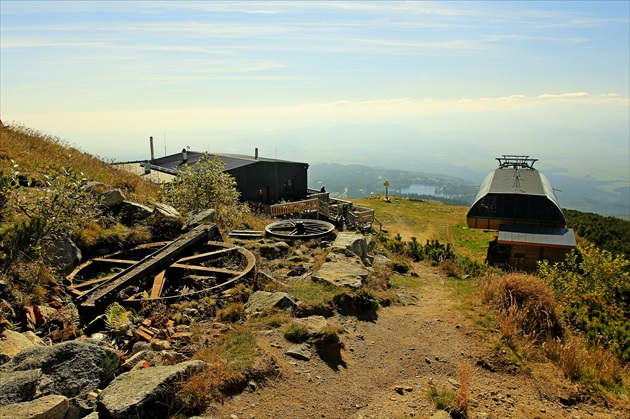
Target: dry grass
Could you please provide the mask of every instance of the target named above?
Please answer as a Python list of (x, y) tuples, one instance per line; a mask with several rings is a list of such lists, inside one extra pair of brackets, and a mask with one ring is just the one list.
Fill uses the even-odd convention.
[(590, 387), (620, 392), (626, 397), (630, 396), (627, 384), (629, 379), (628, 374), (616, 356), (604, 348), (589, 346), (582, 335), (574, 335), (563, 329), (551, 290), (547, 284), (537, 277), (524, 274), (514, 274), (500, 275), (496, 273), (490, 273), (485, 277), (482, 289), (482, 301), (495, 309), (497, 324), (502, 340), (515, 352), (515, 356), (538, 361), (547, 359), (558, 365), (566, 377), (573, 381), (582, 383)]
[(460, 386), (457, 392), (454, 403), (457, 410), (460, 414), (465, 416), (472, 401), (471, 389), (472, 383), (472, 366), (470, 362), (462, 361), (460, 365), (460, 369), (459, 382)]
[(584, 338), (580, 336), (572, 335), (562, 339), (550, 339), (544, 343), (542, 348), (546, 357), (560, 367), (566, 377), (570, 379), (608, 388), (612, 388), (623, 384), (628, 377), (619, 360), (608, 350), (597, 347), (589, 347)]
[(244, 303), (239, 302), (234, 302), (217, 311), (216, 315), (219, 320), (223, 322), (229, 322), (233, 323), (237, 322), (245, 317)]
[(48, 297), (49, 292), (57, 287), (57, 283), (54, 272), (48, 267), (36, 261), (27, 261), (19, 260), (7, 267), (6, 271), (0, 273), (0, 279), (6, 283), (11, 297), (20, 307), (27, 307), (31, 305), (36, 305), (44, 303)]
[(393, 276), (393, 270), (390, 264), (376, 264), (364, 283), (364, 287), (376, 291), (385, 291), (390, 287), (389, 283), (389, 279)]
[(146, 201), (156, 197), (159, 187), (134, 174), (117, 169), (100, 158), (89, 154), (69, 145), (62, 139), (19, 125), (14, 125), (9, 128), (0, 128), (0, 172), (7, 172), (13, 160), (19, 165), (20, 172), (37, 180), (51, 173), (59, 173), (64, 167), (69, 165), (81, 172), (86, 179), (102, 182), (116, 188), (120, 188), (136, 199)]
[(552, 291), (548, 285), (541, 279), (531, 275), (516, 273), (502, 275), (494, 272), (486, 275), (483, 282), (482, 291), (482, 302), (492, 305), (497, 313), (498, 324), (502, 338), (507, 339), (521, 335), (540, 342), (546, 341), (548, 337), (561, 337), (564, 333)]

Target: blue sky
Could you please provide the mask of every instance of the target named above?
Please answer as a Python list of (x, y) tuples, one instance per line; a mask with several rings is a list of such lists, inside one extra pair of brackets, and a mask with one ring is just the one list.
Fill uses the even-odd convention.
[[(279, 130), (328, 129), (337, 126), (405, 125), (421, 131), (478, 130), (486, 120), (507, 136), (535, 127), (553, 129), (554, 135), (533, 141), (526, 153), (556, 158), (564, 152), (575, 153), (572, 171), (579, 175), (614, 169), (615, 176), (628, 180), (630, 106), (630, 14), (628, 1), (489, 2), (305, 1), (205, 2), (133, 1), (41, 2), (0, 0), (0, 118), (5, 122), (19, 122), (48, 134), (57, 135), (88, 152), (119, 160), (144, 157), (149, 134), (167, 140), (174, 153), (184, 142), (197, 149), (206, 149), (212, 138), (226, 145), (240, 133), (267, 133)], [(583, 135), (564, 137), (555, 131), (566, 127)], [(471, 147), (454, 138), (449, 147)], [(590, 166), (579, 174), (585, 160)], [(514, 154), (507, 148), (497, 154)]]

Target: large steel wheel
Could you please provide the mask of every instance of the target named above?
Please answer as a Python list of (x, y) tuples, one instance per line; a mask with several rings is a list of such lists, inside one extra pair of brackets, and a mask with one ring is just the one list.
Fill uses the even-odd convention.
[(298, 219), (290, 220), (280, 221), (269, 224), (265, 227), (266, 234), (272, 237), (287, 239), (311, 239), (324, 237), (334, 230), (334, 225), (328, 222), (318, 220)]
[[(172, 301), (184, 297), (189, 298), (220, 291), (233, 286), (249, 274), (255, 268), (255, 256), (244, 248), (219, 242), (210, 241), (198, 247), (196, 254), (179, 258), (156, 275), (146, 276), (139, 284), (127, 287), (119, 292), (117, 300), (121, 302), (138, 302), (152, 300)], [(91, 259), (78, 267), (66, 277), (68, 291), (80, 300), (101, 285), (106, 283), (118, 273), (140, 262), (157, 249), (170, 242), (160, 242), (142, 245), (127, 251), (114, 253), (103, 257)]]

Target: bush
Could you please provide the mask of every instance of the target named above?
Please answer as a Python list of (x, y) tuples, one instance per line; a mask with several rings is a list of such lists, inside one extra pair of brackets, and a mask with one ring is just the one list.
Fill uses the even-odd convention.
[(328, 325), (323, 328), (315, 334), (316, 343), (325, 344), (336, 344), (340, 343), (339, 328), (333, 325)]
[(304, 342), (308, 340), (310, 336), (308, 328), (304, 325), (294, 322), (290, 322), (286, 327), (284, 331), (284, 335), (287, 340), (291, 342), (298, 343)]
[(490, 304), (497, 310), (499, 325), (504, 338), (510, 339), (516, 334), (521, 334), (540, 342), (544, 342), (549, 337), (561, 337), (564, 333), (552, 291), (544, 281), (532, 275), (515, 273), (505, 275), (493, 274), (487, 275), (484, 281), (482, 301)]
[[(77, 234), (84, 223), (101, 217), (103, 213), (101, 208), (95, 198), (88, 192), (84, 191), (81, 187), (83, 180), (83, 174), (68, 164), (56, 172), (52, 172), (44, 176), (39, 188), (29, 188), (32, 180), (27, 179), (26, 186), (22, 186), (19, 180), (21, 176), (18, 165), (14, 165), (9, 180), (4, 179), (0, 187), (3, 191), (0, 198), (6, 201), (4, 205), (8, 202), (15, 215), (14, 224), (6, 231), (4, 239), (7, 257), (3, 264), (7, 265), (20, 258), (41, 258), (45, 256), (41, 251), (41, 243), (44, 238), (54, 238), (71, 237)], [(6, 189), (9, 184), (11, 189)]]
[(630, 325), (628, 321), (630, 314), (630, 273), (628, 269), (630, 262), (620, 255), (615, 255), (605, 250), (601, 250), (592, 245), (578, 246), (577, 250), (568, 255), (563, 263), (551, 265), (547, 263), (540, 263), (538, 274), (554, 289), (557, 299), (564, 304), (566, 321), (573, 327), (583, 332), (591, 345), (602, 345), (610, 350), (624, 362), (630, 362)]
[(220, 321), (233, 323), (237, 322), (245, 317), (244, 304), (239, 302), (234, 302), (222, 309), (218, 310), (217, 317)]
[(395, 254), (408, 256), (415, 261), (430, 261), (437, 265), (447, 260), (453, 260), (456, 256), (449, 244), (443, 245), (437, 240), (428, 240), (424, 246), (419, 243), (416, 237), (412, 237), (410, 242), (403, 241), (399, 233), (391, 240), (382, 234), (379, 239), (385, 248), (389, 251)]
[(224, 163), (216, 157), (212, 158), (206, 153), (192, 166), (185, 165), (182, 171), (169, 183), (163, 183), (161, 193), (163, 201), (177, 208), (184, 213), (191, 213), (212, 208), (216, 210), (216, 221), (223, 227), (227, 229), (238, 223), (241, 215), (247, 212), (247, 208), (239, 203), (239, 193), (236, 188), (236, 183), (233, 177), (224, 172)]

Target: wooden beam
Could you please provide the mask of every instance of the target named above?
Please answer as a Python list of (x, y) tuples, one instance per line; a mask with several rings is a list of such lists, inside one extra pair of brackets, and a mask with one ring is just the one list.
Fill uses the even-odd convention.
[(148, 277), (164, 270), (192, 247), (211, 238), (210, 236), (216, 234), (216, 226), (202, 225), (181, 236), (181, 237), (153, 253), (96, 287), (88, 291), (80, 298), (84, 301), (79, 306), (85, 316), (95, 316), (103, 313), (107, 306), (116, 300), (120, 291), (129, 286), (136, 285)]
[(166, 271), (162, 270), (159, 274), (155, 276), (150, 297), (150, 298), (155, 299), (153, 298), (158, 298), (161, 296), (165, 281), (165, 275)]

